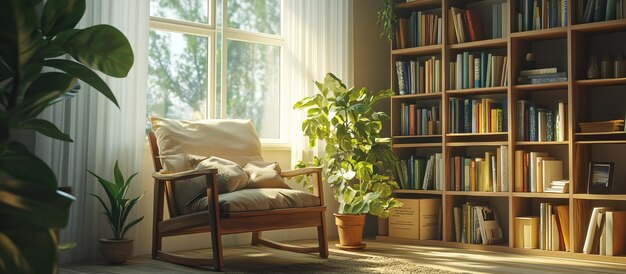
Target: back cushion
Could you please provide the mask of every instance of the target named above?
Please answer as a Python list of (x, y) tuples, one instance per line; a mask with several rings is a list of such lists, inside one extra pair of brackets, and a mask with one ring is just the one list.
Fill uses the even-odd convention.
[(257, 133), (250, 120), (232, 119), (217, 119), (190, 121), (182, 120), (175, 120), (156, 117), (151, 117), (152, 130), (154, 131), (159, 149), (160, 154), (163, 156), (173, 155), (181, 153), (190, 154), (208, 157), (214, 156), (226, 159), (234, 162), (243, 167), (249, 162), (254, 161), (263, 161), (261, 154), (261, 145)]

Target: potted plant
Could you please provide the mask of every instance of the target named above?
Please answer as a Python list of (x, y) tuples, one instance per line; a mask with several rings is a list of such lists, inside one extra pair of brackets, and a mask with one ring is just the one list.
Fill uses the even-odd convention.
[(58, 248), (51, 229), (65, 227), (68, 221), (70, 205), (75, 198), (58, 190), (58, 184), (55, 174), (46, 163), (30, 152), (24, 144), (14, 137), (15, 130), (33, 130), (52, 138), (68, 142), (73, 140), (47, 120), (38, 118), (39, 114), (49, 106), (77, 93), (77, 78), (99, 91), (117, 105), (113, 92), (93, 69), (113, 77), (125, 77), (133, 64), (133, 53), (129, 42), (120, 31), (109, 25), (97, 25), (82, 29), (73, 29), (85, 13), (85, 0), (47, 0), (43, 5), (41, 0), (5, 0), (0, 9), (0, 77), (0, 217), (0, 273), (53, 273), (57, 267)]
[(302, 124), (304, 135), (308, 137), (310, 147), (315, 146), (318, 140), (325, 143), (325, 155), (320, 159), (316, 159), (324, 168), (325, 179), (330, 185), (339, 204), (338, 213), (334, 214), (338, 228), (341, 248), (363, 248), (362, 237), (365, 214), (369, 213), (384, 218), (388, 217), (390, 208), (402, 206), (399, 202), (392, 197), (392, 190), (400, 188), (392, 175), (393, 166), (397, 160), (391, 149), (391, 138), (379, 138), (383, 122), (389, 119), (389, 115), (374, 110), (375, 104), (381, 100), (392, 96), (393, 92), (390, 89), (371, 94), (366, 88), (357, 89), (353, 87), (349, 89), (335, 75), (328, 73), (322, 83), (314, 82), (321, 93), (302, 99), (294, 105), (294, 109), (307, 110), (307, 117)]
[(124, 264), (132, 252), (133, 240), (124, 238), (129, 229), (141, 221), (144, 217), (139, 218), (129, 222), (127, 220), (129, 213), (143, 195), (128, 200), (125, 196), (132, 180), (138, 173), (135, 173), (125, 180), (119, 168), (117, 160), (114, 167), (114, 182), (110, 182), (90, 171), (87, 171), (95, 177), (105, 191), (108, 202), (108, 207), (103, 198), (95, 194), (90, 194), (98, 200), (105, 210), (103, 213), (106, 217), (112, 231), (113, 238), (109, 239), (100, 239), (101, 253), (107, 263), (112, 264)]

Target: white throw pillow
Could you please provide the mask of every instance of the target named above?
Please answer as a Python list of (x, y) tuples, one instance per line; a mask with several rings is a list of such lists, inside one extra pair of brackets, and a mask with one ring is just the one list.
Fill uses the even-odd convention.
[(243, 169), (249, 175), (250, 179), (246, 187), (246, 188), (250, 189), (259, 188), (281, 188), (290, 189), (290, 187), (285, 183), (283, 178), (280, 174), (281, 170), (279, 165), (277, 162), (273, 162), (269, 163), (260, 161), (254, 161), (245, 165)]
[(228, 160), (217, 157), (209, 157), (198, 164), (195, 168), (196, 170), (203, 169), (214, 168), (218, 169), (217, 180), (218, 178), (218, 193), (222, 194), (235, 191), (244, 188), (248, 182), (249, 178), (247, 173), (236, 163)]

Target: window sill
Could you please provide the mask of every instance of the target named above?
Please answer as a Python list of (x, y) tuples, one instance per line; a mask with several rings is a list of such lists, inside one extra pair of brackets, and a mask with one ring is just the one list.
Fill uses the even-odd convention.
[(287, 143), (262, 143), (261, 146), (263, 151), (290, 151), (291, 149), (291, 144)]

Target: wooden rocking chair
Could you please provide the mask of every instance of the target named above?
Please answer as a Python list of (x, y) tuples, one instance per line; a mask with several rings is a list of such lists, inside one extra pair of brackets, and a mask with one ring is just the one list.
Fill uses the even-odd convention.
[[(287, 178), (305, 174), (314, 175), (314, 195), (319, 198), (319, 205), (306, 207), (232, 212), (225, 211), (220, 208), (220, 196), (218, 192), (217, 169), (192, 170), (174, 173), (163, 173), (159, 147), (160, 143), (154, 132), (149, 132), (149, 138), (155, 171), (153, 175), (155, 180), (154, 189), (154, 205), (152, 251), (152, 258), (189, 266), (213, 266), (215, 270), (220, 271), (224, 265), (221, 239), (222, 235), (252, 232), (252, 245), (262, 245), (273, 248), (295, 252), (306, 253), (319, 253), (320, 258), (328, 258), (328, 248), (325, 219), (325, 210), (321, 178), (321, 168), (309, 168), (281, 172), (280, 177)], [(167, 252), (162, 249), (162, 238), (170, 236), (183, 235), (207, 232), (211, 233), (212, 258), (203, 258), (184, 256)], [(188, 214), (182, 214), (175, 201), (175, 188), (177, 184), (189, 179), (202, 176), (206, 179), (206, 193), (209, 207), (205, 210)], [(262, 231), (296, 228), (302, 227), (316, 227), (319, 246), (315, 247), (303, 247), (284, 244), (262, 238)], [(170, 218), (164, 221), (164, 199), (167, 203)], [(153, 128), (156, 120), (169, 122), (173, 121), (160, 118), (153, 118)]]

